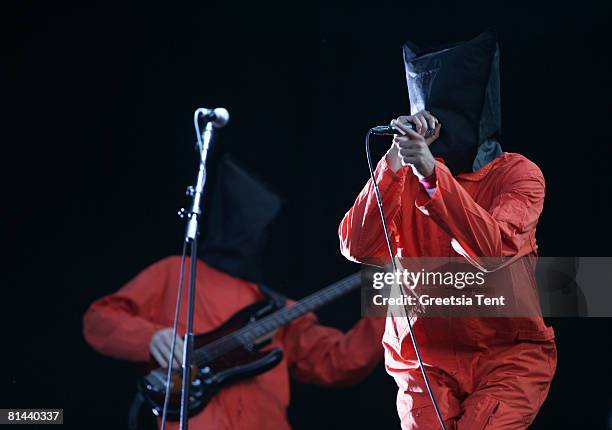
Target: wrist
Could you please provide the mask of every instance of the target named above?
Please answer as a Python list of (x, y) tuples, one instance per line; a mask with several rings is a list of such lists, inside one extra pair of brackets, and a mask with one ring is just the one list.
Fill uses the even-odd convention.
[(391, 170), (395, 173), (397, 173), (403, 166), (397, 150), (394, 146), (387, 151), (385, 157), (387, 164)]
[(431, 162), (427, 161), (423, 163), (422, 162), (419, 166), (415, 166), (415, 175), (418, 177), (419, 181), (420, 181), (433, 175), (435, 171), (435, 161), (431, 159)]

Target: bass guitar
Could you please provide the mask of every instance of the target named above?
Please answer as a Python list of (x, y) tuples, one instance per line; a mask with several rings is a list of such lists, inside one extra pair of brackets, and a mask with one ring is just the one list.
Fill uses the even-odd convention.
[[(356, 273), (306, 297), (293, 305), (279, 309), (266, 300), (254, 303), (244, 308), (215, 330), (194, 336), (194, 347), (191, 369), (192, 378), (189, 393), (189, 417), (202, 411), (213, 396), (223, 387), (234, 382), (260, 374), (274, 367), (281, 362), (283, 355), (281, 347), (263, 351), (260, 349), (268, 343), (276, 330), (294, 320), (335, 300), (360, 286), (361, 282), (361, 273)], [(155, 415), (161, 417), (166, 387), (167, 369), (159, 368), (150, 372), (139, 381), (138, 389)], [(182, 372), (178, 369), (172, 373), (171, 386), (167, 416), (169, 420), (179, 420), (182, 379)]]

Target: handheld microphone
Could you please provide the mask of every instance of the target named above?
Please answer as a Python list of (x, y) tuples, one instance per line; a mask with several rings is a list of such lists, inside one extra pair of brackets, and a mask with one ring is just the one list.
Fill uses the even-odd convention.
[(225, 126), (229, 121), (229, 112), (224, 108), (206, 109), (208, 108), (201, 108), (199, 109), (202, 113), (203, 120), (206, 122), (211, 122), (215, 128), (221, 128)]
[[(384, 126), (376, 126), (371, 129), (372, 134), (377, 135), (392, 135), (403, 134), (402, 132), (390, 125)], [(416, 131), (416, 127), (412, 122), (407, 122), (403, 124), (412, 130)]]
[[(376, 126), (370, 129), (372, 135), (385, 135), (387, 136), (392, 135), (404, 134), (403, 132), (390, 125), (384, 126)], [(406, 122), (402, 124), (411, 130), (416, 131), (416, 126), (411, 122)], [(433, 129), (428, 129), (423, 137), (428, 138), (436, 131)]]

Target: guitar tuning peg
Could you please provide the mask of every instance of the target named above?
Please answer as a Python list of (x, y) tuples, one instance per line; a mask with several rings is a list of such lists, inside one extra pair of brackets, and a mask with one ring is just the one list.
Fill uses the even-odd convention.
[(177, 212), (178, 216), (182, 219), (186, 217), (186, 212), (185, 208), (180, 208)]
[(186, 189), (186, 195), (190, 197), (191, 197), (195, 194), (195, 190), (193, 186), (188, 186)]

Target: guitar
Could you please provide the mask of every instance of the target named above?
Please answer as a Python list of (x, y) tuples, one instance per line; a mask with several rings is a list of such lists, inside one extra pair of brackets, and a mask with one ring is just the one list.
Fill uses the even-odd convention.
[[(275, 330), (302, 316), (335, 300), (360, 286), (361, 282), (361, 273), (356, 273), (306, 297), (293, 305), (278, 310), (267, 300), (257, 302), (244, 308), (215, 330), (194, 336), (194, 348), (191, 369), (192, 378), (189, 393), (189, 416), (193, 416), (203, 410), (212, 397), (223, 387), (231, 383), (263, 373), (279, 364), (284, 356), (281, 348), (263, 351), (259, 349), (269, 343)], [(150, 372), (139, 381), (138, 389), (155, 415), (161, 416), (162, 412), (166, 387), (167, 369), (159, 368)], [(171, 386), (167, 416), (169, 420), (175, 421), (179, 419), (182, 379), (182, 370), (172, 371)]]

